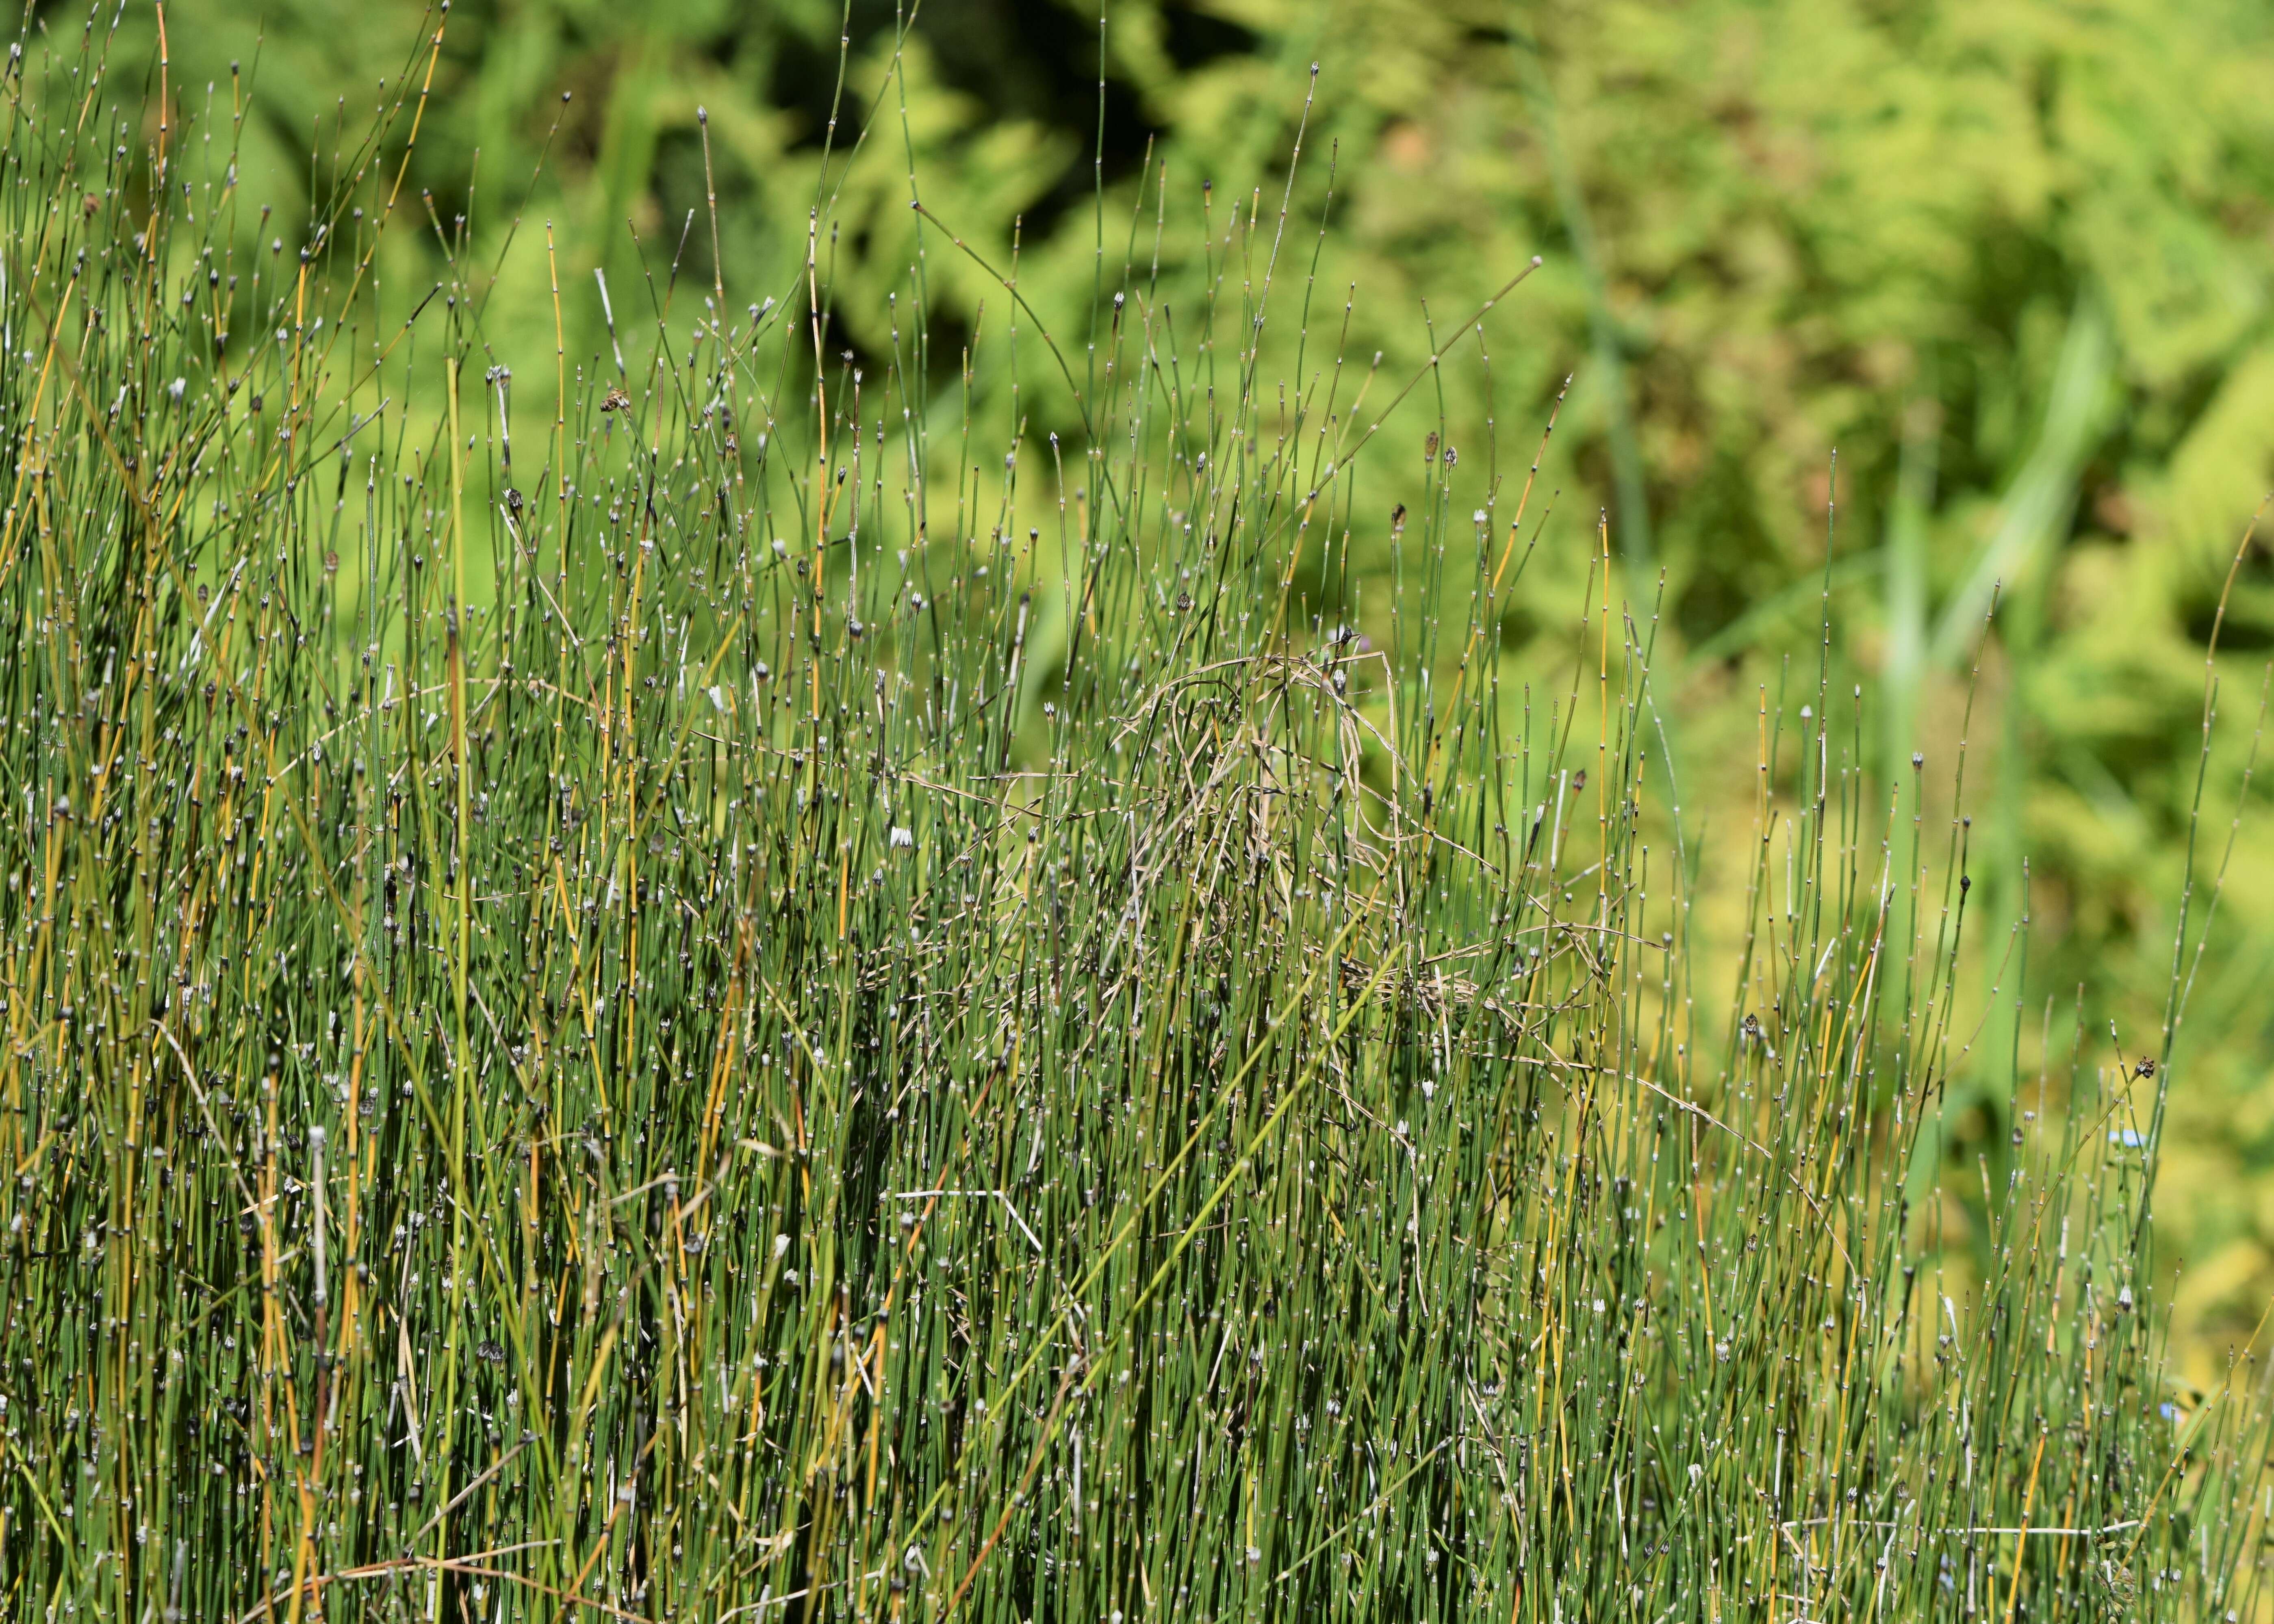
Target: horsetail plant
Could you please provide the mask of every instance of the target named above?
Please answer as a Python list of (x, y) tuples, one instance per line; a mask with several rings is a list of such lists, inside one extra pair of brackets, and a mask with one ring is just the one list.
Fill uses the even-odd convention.
[[(235, 175), (238, 86), (192, 109), (160, 50), (150, 104), (118, 102), (100, 19), (75, 46), (14, 49), (0, 148), (0, 848), (1, 1588), (12, 1617), (236, 1620), (2260, 1618), (2266, 1403), (2252, 1364), (2206, 1395), (2165, 1380), (2147, 1218), (2169, 1047), (2074, 1029), (2035, 1075), (1967, 1047), (1968, 828), (1870, 771), (1885, 749), (1830, 663), (1761, 700), (1758, 779), (1732, 956), (1692, 952), (1701, 861), (1679, 814), (1650, 673), (1656, 621), (1600, 527), (1551, 525), (1537, 472), (1459, 453), (1427, 388), (1268, 365), (1265, 325), (1317, 314), (1268, 206), (1209, 213), (1193, 272), (1142, 248), (1195, 204), (1157, 169), (1084, 350), (1053, 339), (1005, 275), (969, 342), (930, 317), (924, 266), (985, 264), (926, 214), (884, 353), (846, 350), (832, 316), (825, 191), (794, 285), (742, 289), (655, 264), (645, 338), (601, 274), (607, 342), (582, 347), (577, 277), (549, 245), (553, 364), (492, 349), (481, 274), (456, 247), (436, 293), (399, 285), (404, 163), (441, 36), (434, 28), (365, 139), (324, 154), (294, 252)], [(1552, 687), (1501, 646), (1535, 546), (1592, 559)], [(2008, 1152), (1946, 1169), (1943, 1088), (1968, 1067), (2015, 1101)], [(1392, 583), (1352, 566), (1352, 538), (1397, 560)]]

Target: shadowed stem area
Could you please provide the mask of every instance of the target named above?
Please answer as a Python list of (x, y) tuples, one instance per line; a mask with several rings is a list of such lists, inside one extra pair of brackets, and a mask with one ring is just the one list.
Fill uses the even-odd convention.
[(1404, 581), (1388, 650), (1326, 619), (1377, 425), (1340, 378), (1264, 376), (1250, 335), (1310, 300), (1267, 217), (1214, 215), (1216, 279), (1172, 310), (1141, 263), (1111, 275), (1080, 406), (1089, 444), (1035, 443), (969, 403), (979, 366), (1075, 378), (1030, 322), (957, 357), (932, 353), (914, 278), (882, 376), (830, 359), (825, 261), (745, 316), (657, 264), (635, 365), (559, 366), (559, 415), (521, 421), (467, 287), (396, 289), (380, 253), (417, 86), (337, 161), (305, 256), (245, 249), (226, 127), (137, 124), (109, 100), (102, 35), (11, 69), (0, 183), (6, 501), (0, 526), (0, 1587), (24, 1618), (1582, 1619), (2256, 1616), (2262, 1392), (2166, 1393), (2143, 1225), (2161, 1071), (2076, 1032), (2064, 1074), (2028, 1083), (1968, 1236), (1931, 1181), (1943, 1091), (1965, 1051), (1952, 988), (1970, 886), (1962, 827), (1933, 834), (1868, 771), (1886, 747), (1828, 673), (1764, 703), (1740, 959), (1690, 957), (1691, 853), (1660, 787), (1646, 612), (1626, 606), (1606, 533), (1548, 538), (1595, 552), (1560, 689), (1515, 688), (1497, 644), (1540, 515), (1428, 432), (1430, 503), (1392, 521)]

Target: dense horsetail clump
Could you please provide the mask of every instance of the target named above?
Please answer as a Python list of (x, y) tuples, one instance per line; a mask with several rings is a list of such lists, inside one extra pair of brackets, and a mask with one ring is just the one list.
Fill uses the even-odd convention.
[[(1197, 203), (1160, 179), (1081, 342), (1043, 332), (1005, 278), (973, 342), (936, 346), (922, 272), (958, 249), (928, 222), (882, 357), (847, 359), (828, 316), (826, 195), (795, 284), (756, 289), (655, 264), (651, 334), (576, 357), (555, 274), (547, 379), (486, 349), (478, 267), (406, 297), (383, 251), (415, 213), (400, 184), (430, 56), (397, 81), (372, 138), (326, 155), (295, 244), (240, 189), (229, 153), (239, 90), (114, 102), (101, 37), (10, 59), (0, 163), (0, 1591), (22, 1619), (1782, 1619), (2256, 1617), (2264, 1422), (2255, 1383), (2186, 1394), (2163, 1379), (2145, 1215), (2168, 1056), (2076, 1033), (2052, 1074), (2018, 1077), (2011, 1153), (1942, 1187), (1941, 1103), (1969, 1055), (1956, 981), (1969, 885), (1964, 824), (1859, 773), (1860, 695), (1822, 674), (1766, 700), (1736, 954), (1692, 957), (1693, 878), (1649, 676), (1653, 623), (1591, 526), (1547, 523), (1541, 492), (1421, 419), (1428, 393), (1313, 353), (1281, 381), (1259, 334), (1324, 320), (1268, 200), (1208, 214), (1202, 276), (1169, 286), (1146, 239)], [(1593, 556), (1555, 687), (1517, 687), (1499, 631), (1535, 546)], [(1026, 432), (989, 375), (1054, 394), (1078, 437)], [(1399, 568), (1384, 603), (1348, 575), (1352, 535), (1387, 531)], [(1375, 464), (1421, 452), (1411, 511), (1367, 496)]]

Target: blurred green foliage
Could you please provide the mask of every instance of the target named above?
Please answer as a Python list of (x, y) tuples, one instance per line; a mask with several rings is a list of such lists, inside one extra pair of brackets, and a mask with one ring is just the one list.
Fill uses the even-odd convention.
[[(407, 305), (454, 252), (493, 282), (480, 320), (493, 352), (549, 389), (556, 267), (572, 367), (608, 355), (592, 271), (635, 302), (676, 263), (681, 289), (722, 286), (731, 307), (801, 296), (810, 221), (843, 304), (829, 341), (868, 357), (895, 345), (886, 295), (920, 273), (912, 192), (974, 254), (927, 236), (922, 259), (934, 377), (953, 380), (960, 336), (1013, 315), (999, 273), (1077, 365), (1096, 322), (1099, 265), (1153, 261), (1175, 302), (1271, 276), (1307, 310), (1264, 342), (1306, 345), (1308, 374), (1382, 367), (1386, 393), (1535, 252), (1543, 267), (1437, 379), (1435, 411), (1392, 425), (1413, 451), (1370, 501), (1381, 525), (1351, 543), (1359, 616), (1384, 613), (1391, 505), (1417, 496), (1425, 429), (1519, 482), (1559, 388), (1574, 378), (1542, 478), (1562, 493), (1532, 578), (1553, 604), (1582, 575), (1601, 509), (1638, 598), (1659, 596), (1686, 679), (1665, 698), (1690, 808), (1707, 833), (1751, 793), (1758, 688), (1820, 645), (1872, 695), (1862, 728), (1891, 794), (1951, 782), (1969, 730), (1966, 807), (1983, 922), (1971, 1143), (2002, 1135), (2015, 1086), (2033, 1075), (2040, 1005), (2014, 1006), (2007, 940), (2026, 915), (2031, 998), (2081, 988), (2090, 1031), (2117, 1021), (2127, 1052), (2153, 1048), (2181, 876), (2216, 871), (2224, 853), (2181, 849), (2187, 808), (2233, 804), (2251, 729), (2237, 726), (2198, 789), (2196, 718), (2220, 583), (2274, 465), (2274, 14), (2235, 1), (1714, 0), (1704, 4), (1498, 4), (1478, 0), (1115, 0), (1101, 12), (1043, 0), (936, 0), (913, 11), (815, 0), (463, 0), (442, 16), (406, 2), (177, 0), (165, 11), (174, 82), (226, 99), (243, 64), (249, 165), (283, 199), (323, 189), (306, 155), (365, 127), (439, 23), (443, 37), (403, 195), (433, 209), (428, 266), (403, 244), (383, 271)], [(2247, 822), (2227, 870), (2218, 954), (2180, 1056), (2166, 1212), (2196, 1267), (2181, 1300), (2202, 1325), (2252, 1320), (2274, 1277), (2274, 1021), (2256, 988), (2274, 966), (2274, 842)], [(2274, 635), (2274, 553), (2246, 553), (2221, 638), (2225, 714), (2246, 721)], [(983, 411), (1020, 414), (1031, 436), (1078, 427), (1041, 354), (1018, 376), (975, 376)], [(1204, 258), (1197, 227), (1258, 211), (1284, 219), (1276, 266)], [(1513, 609), (1503, 627), (1512, 671), (1546, 671), (1570, 635)]]

